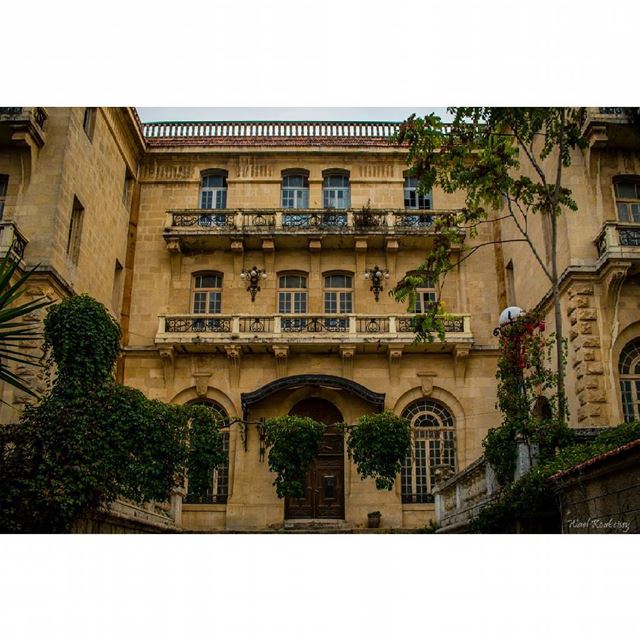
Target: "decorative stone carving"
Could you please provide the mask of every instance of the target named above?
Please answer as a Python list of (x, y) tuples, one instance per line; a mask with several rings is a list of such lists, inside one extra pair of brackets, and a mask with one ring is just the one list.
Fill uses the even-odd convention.
[(457, 381), (463, 381), (465, 380), (467, 364), (470, 351), (470, 345), (466, 344), (456, 344), (453, 349), (454, 369), (454, 373)]
[(225, 345), (225, 351), (227, 355), (229, 364), (229, 383), (232, 388), (237, 387), (239, 380), (240, 363), (242, 352), (241, 345)]
[(342, 361), (342, 371), (343, 377), (349, 379), (353, 379), (353, 365), (355, 356), (356, 348), (355, 346), (340, 346), (340, 353)]
[(436, 376), (436, 372), (426, 371), (418, 371), (417, 375), (420, 381), (422, 394), (426, 397), (431, 395), (433, 390), (433, 381)]
[(163, 366), (163, 373), (165, 384), (173, 384), (174, 376), (174, 351), (172, 346), (159, 348), (159, 353)]
[(403, 347), (389, 347), (388, 351), (388, 355), (389, 375), (390, 380), (395, 380), (398, 376), (400, 364), (403, 353)]
[(274, 346), (273, 350), (276, 362), (276, 374), (278, 378), (282, 378), (287, 376), (288, 366), (288, 359), (289, 347), (285, 346)]

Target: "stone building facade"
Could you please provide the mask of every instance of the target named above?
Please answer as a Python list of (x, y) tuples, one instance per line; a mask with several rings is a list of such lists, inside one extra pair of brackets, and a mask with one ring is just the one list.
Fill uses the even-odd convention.
[[(416, 308), (410, 309), (387, 295), (394, 284), (419, 266), (434, 240), (433, 217), (462, 206), (462, 196), (438, 192), (420, 197), (407, 171), (405, 150), (388, 142), (395, 126), (381, 123), (163, 123), (142, 125), (133, 109), (23, 109), (9, 113), (6, 107), (0, 116), (0, 173), (8, 176), (2, 226), (23, 239), (22, 266), (40, 264), (32, 292), (58, 297), (86, 291), (107, 305), (122, 324), (124, 351), (117, 371), (120, 380), (154, 398), (177, 403), (204, 402), (231, 419), (226, 435), (228, 463), (214, 474), (208, 496), (185, 496), (179, 519), (188, 530), (257, 530), (309, 519), (365, 526), (368, 511), (382, 511), (382, 527), (415, 529), (435, 518), (432, 492), (439, 468), (463, 469), (480, 456), (483, 436), (501, 420), (495, 409), (497, 342), (492, 333), (500, 310), (508, 303), (528, 308), (548, 305), (548, 291), (526, 249), (515, 243), (476, 251), (440, 284), (425, 279)], [(571, 331), (569, 393), (573, 418), (578, 426), (618, 422), (637, 406), (635, 344), (638, 318), (634, 264), (640, 191), (629, 197), (640, 173), (640, 159), (624, 117), (595, 110), (588, 123), (591, 147), (576, 157), (569, 177), (581, 210), (562, 219), (563, 307)], [(413, 425), (414, 449), (392, 491), (377, 491), (372, 480), (361, 480), (345, 452), (343, 439), (330, 430), (307, 478), (308, 494), (299, 501), (277, 499), (259, 426), (264, 419), (289, 413), (351, 424), (361, 415), (384, 409), (409, 417)], [(447, 316), (446, 342), (415, 344), (410, 319), (441, 285)], [(470, 245), (508, 237), (514, 231), (504, 222), (483, 226)], [(618, 374), (619, 358), (627, 358), (630, 373)], [(15, 404), (24, 401), (5, 388), (3, 397)], [(544, 224), (538, 231), (544, 246)]]

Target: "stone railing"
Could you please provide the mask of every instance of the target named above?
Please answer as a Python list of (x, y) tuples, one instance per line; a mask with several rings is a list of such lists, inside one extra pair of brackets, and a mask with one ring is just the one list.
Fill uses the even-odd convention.
[[(258, 338), (275, 339), (297, 338), (295, 336), (337, 336), (364, 339), (373, 337), (377, 339), (384, 337), (409, 342), (414, 340), (413, 320), (416, 316), (404, 315), (364, 315), (308, 314), (292, 315), (284, 314), (262, 315), (218, 315), (185, 314), (181, 315), (161, 315), (159, 319), (158, 334), (155, 342), (177, 342), (180, 335), (190, 341), (201, 335), (213, 337), (219, 333), (226, 340), (231, 336), (244, 341), (252, 341)], [(446, 334), (450, 339), (461, 338), (468, 339), (472, 338), (469, 313), (444, 317)]]
[(20, 260), (24, 258), (24, 253), (26, 248), (27, 242), (26, 238), (20, 233), (15, 223), (11, 221), (0, 222), (0, 257), (10, 254), (15, 259)]
[(493, 471), (483, 458), (479, 458), (465, 469), (459, 472), (437, 486), (434, 490), (437, 522), (441, 525), (440, 531), (444, 533), (464, 530), (477, 515), (482, 507), (495, 499), (498, 487)]
[(414, 233), (418, 231), (432, 231), (438, 216), (455, 215), (457, 210), (397, 210), (393, 209), (359, 210), (354, 209), (338, 210), (316, 209), (184, 209), (186, 210), (168, 210), (165, 227), (173, 233), (183, 230), (204, 231), (208, 234), (223, 235), (243, 233), (278, 232), (293, 233), (312, 230), (339, 233), (388, 233), (392, 231), (402, 233)]
[(628, 258), (633, 256), (640, 257), (640, 223), (610, 221), (605, 223), (601, 231), (595, 241), (599, 257), (607, 256), (608, 257), (624, 257)]

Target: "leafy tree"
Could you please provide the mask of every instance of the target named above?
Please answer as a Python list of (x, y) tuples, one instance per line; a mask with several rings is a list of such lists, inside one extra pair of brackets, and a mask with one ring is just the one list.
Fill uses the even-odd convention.
[(172, 487), (184, 483), (188, 464), (194, 464), (196, 472), (203, 468), (214, 469), (223, 460), (222, 441), (216, 420), (206, 418), (203, 407), (183, 407), (147, 399), (140, 391), (114, 383), (113, 368), (119, 349), (120, 328), (103, 306), (88, 296), (78, 296), (67, 299), (51, 309), (45, 320), (45, 345), (51, 351), (50, 368), (55, 370), (53, 388), (39, 405), (26, 408), (18, 425), (0, 426), (0, 531), (27, 532), (67, 532), (76, 520), (120, 497), (140, 502), (168, 500)]
[[(420, 118), (412, 116), (400, 126), (396, 142), (409, 144), (408, 163), (418, 180), (420, 191), (426, 192), (437, 186), (447, 193), (463, 191), (466, 205), (459, 211), (436, 217), (434, 227), (440, 234), (419, 271), (441, 279), (461, 262), (483, 246), (504, 242), (521, 242), (526, 243), (551, 286), (557, 338), (556, 344), (558, 412), (563, 420), (566, 413), (563, 355), (564, 340), (558, 286), (559, 282), (557, 258), (557, 220), (564, 210), (577, 211), (577, 205), (569, 188), (563, 184), (564, 170), (571, 165), (573, 151), (587, 145), (582, 133), (586, 109), (557, 107), (546, 108), (452, 107), (447, 110), (453, 115), (453, 124), (445, 126), (439, 117), (433, 114)], [(502, 219), (510, 219), (519, 237), (479, 243), (469, 249), (464, 244), (464, 236), (475, 237), (481, 224)], [(547, 217), (550, 228), (550, 247), (549, 266), (541, 256), (540, 248), (534, 243), (528, 222), (532, 214)], [(432, 333), (444, 334), (437, 303), (418, 321), (416, 328), (418, 339), (432, 339)], [(401, 282), (391, 293), (399, 300), (413, 299), (418, 282), (410, 278)], [(461, 249), (460, 258), (456, 263), (451, 260), (451, 248), (456, 245)], [(491, 216), (492, 211), (502, 211), (499, 217)]]
[(9, 363), (38, 367), (42, 367), (38, 357), (25, 351), (26, 344), (41, 341), (41, 334), (38, 320), (24, 320), (25, 317), (50, 304), (48, 300), (42, 298), (18, 304), (19, 300), (24, 295), (25, 287), (34, 269), (16, 277), (18, 264), (8, 252), (0, 261), (0, 380), (32, 396), (37, 397), (35, 392), (29, 388), (28, 383), (24, 377), (10, 368)]

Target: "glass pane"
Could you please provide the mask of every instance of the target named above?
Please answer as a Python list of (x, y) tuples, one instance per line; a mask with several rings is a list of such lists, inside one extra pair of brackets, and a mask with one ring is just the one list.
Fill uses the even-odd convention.
[(217, 314), (221, 312), (221, 292), (211, 292), (209, 295), (209, 313), (215, 313)]
[(333, 292), (325, 292), (324, 305), (325, 313), (332, 314), (337, 313), (337, 293)]
[(619, 203), (617, 204), (618, 214), (618, 219), (621, 221), (626, 221), (626, 222), (630, 221), (627, 206), (629, 206), (625, 203)]
[(344, 292), (340, 294), (340, 306), (339, 313), (352, 313), (352, 296), (351, 292)]
[(283, 313), (286, 314), (291, 313), (291, 299), (290, 294), (283, 292), (279, 292), (279, 313)]
[(631, 206), (631, 210), (632, 218), (633, 222), (640, 222), (640, 205), (638, 204), (632, 204)]
[(193, 313), (206, 313), (206, 293), (194, 293), (194, 304)]
[(212, 201), (213, 195), (211, 191), (203, 191), (201, 194), (201, 209), (212, 209)]
[(615, 182), (616, 195), (620, 198), (633, 199), (637, 198), (637, 192), (635, 183), (630, 181), (624, 182)]

